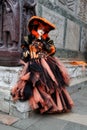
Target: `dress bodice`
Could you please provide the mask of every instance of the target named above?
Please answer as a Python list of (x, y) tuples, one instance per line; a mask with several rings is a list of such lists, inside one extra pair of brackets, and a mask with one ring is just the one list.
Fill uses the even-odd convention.
[(44, 42), (43, 44), (41, 40), (35, 40), (31, 43), (33, 44), (30, 44), (29, 49), (30, 53), (30, 57), (33, 58), (37, 58), (46, 57), (48, 53), (47, 52), (45, 46)]

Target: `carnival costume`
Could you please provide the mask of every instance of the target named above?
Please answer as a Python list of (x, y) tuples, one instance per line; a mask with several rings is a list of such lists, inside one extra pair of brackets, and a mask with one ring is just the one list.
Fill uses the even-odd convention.
[[(54, 24), (52, 24), (47, 20), (38, 16), (33, 16), (29, 21), (28, 26), (28, 30), (30, 34), (26, 37), (24, 39), (21, 46), (22, 50), (23, 50), (21, 63), (23, 64), (23, 69), (21, 73), (20, 77), (16, 85), (12, 88), (11, 93), (12, 96), (14, 101), (18, 100), (23, 101), (29, 100), (29, 105), (31, 106), (32, 110), (39, 110), (41, 114), (42, 113), (53, 113), (66, 112), (71, 109), (74, 103), (73, 102), (70, 96), (65, 87), (69, 85), (69, 81), (70, 79), (66, 69), (62, 63), (60, 62), (58, 58), (53, 56), (54, 53), (55, 55), (56, 49), (52, 40), (51, 41), (48, 35), (49, 31), (50, 31), (56, 28), (55, 27)], [(44, 32), (44, 33), (39, 39), (39, 36), (38, 29), (42, 29)]]

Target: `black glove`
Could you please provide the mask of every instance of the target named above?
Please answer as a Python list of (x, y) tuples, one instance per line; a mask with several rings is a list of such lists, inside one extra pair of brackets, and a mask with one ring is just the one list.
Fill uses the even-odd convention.
[(23, 48), (23, 57), (26, 57), (24, 58), (28, 57), (29, 53), (29, 50), (27, 48)]
[(49, 40), (47, 41), (43, 39), (41, 39), (41, 41), (43, 44), (43, 48), (48, 52), (50, 52), (50, 49), (51, 45), (55, 44), (53, 42), (53, 40)]

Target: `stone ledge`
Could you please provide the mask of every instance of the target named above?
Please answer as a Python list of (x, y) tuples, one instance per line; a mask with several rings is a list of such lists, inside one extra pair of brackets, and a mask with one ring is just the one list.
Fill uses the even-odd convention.
[(19, 118), (24, 118), (24, 119), (29, 117), (29, 115), (31, 112), (32, 111), (29, 105), (28, 101), (24, 102), (17, 101), (16, 103), (12, 102), (10, 102), (10, 110), (9, 114), (15, 116)]
[(18, 51), (11, 51), (0, 49), (0, 66), (15, 66), (19, 65), (20, 56), (20, 52)]

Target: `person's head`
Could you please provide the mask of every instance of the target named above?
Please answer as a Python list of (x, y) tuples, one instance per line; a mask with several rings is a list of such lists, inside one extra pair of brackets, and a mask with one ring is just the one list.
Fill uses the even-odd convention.
[(39, 28), (44, 30), (44, 33), (50, 33), (48, 32), (55, 29), (55, 25), (50, 22), (46, 19), (38, 16), (34, 16), (32, 17), (31, 17), (28, 23), (28, 31), (31, 32), (33, 30), (37, 31)]
[(38, 16), (34, 16), (30, 18), (28, 25), (28, 31), (36, 37), (36, 38), (44, 36), (43, 37), (45, 40), (47, 36), (48, 38), (48, 34), (51, 30), (55, 29), (55, 25), (51, 23), (46, 19)]

